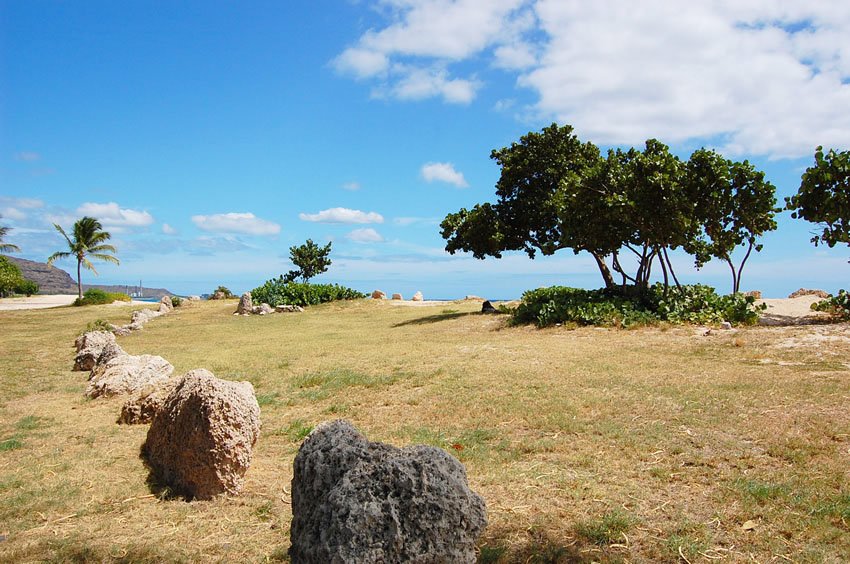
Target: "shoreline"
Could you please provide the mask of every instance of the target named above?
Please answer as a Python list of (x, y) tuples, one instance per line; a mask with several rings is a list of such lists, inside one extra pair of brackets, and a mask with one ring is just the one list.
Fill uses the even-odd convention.
[[(77, 294), (49, 294), (47, 295), (35, 295), (27, 297), (0, 298), (0, 311), (13, 311), (35, 309), (44, 309), (70, 306), (78, 298)], [(118, 307), (124, 306), (152, 305), (158, 302), (149, 302), (134, 300), (127, 302), (114, 302), (110, 305)]]

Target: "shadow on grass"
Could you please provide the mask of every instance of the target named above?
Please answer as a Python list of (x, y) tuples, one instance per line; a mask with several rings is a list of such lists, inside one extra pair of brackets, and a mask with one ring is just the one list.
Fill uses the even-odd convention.
[(144, 442), (141, 447), (139, 456), (149, 473), (145, 481), (151, 493), (161, 500), (177, 500), (192, 501), (192, 497), (183, 494), (177, 491), (170, 485), (165, 477), (159, 475), (150, 463)]
[(453, 312), (451, 313), (444, 313), (422, 317), (394, 324), (392, 327), (396, 328), (399, 327), (413, 325), (422, 325), (441, 322), (473, 315), (487, 315), (480, 312)]

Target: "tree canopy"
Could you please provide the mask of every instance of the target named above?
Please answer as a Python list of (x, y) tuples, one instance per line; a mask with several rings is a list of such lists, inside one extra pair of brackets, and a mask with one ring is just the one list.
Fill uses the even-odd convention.
[(72, 233), (73, 239), (58, 224), (54, 224), (55, 229), (65, 238), (68, 246), (68, 251), (59, 251), (53, 254), (48, 258), (47, 263), (51, 264), (58, 259), (72, 257), (77, 258), (77, 269), (78, 299), (82, 300), (81, 267), (93, 271), (97, 276), (97, 272), (88, 257), (119, 265), (119, 259), (111, 254), (117, 252), (115, 247), (105, 242), (112, 238), (110, 233), (102, 230), (102, 225), (97, 219), (86, 216), (75, 222)]
[[(647, 140), (643, 149), (611, 150), (604, 157), (594, 144), (580, 141), (571, 126), (553, 124), (538, 132), (531, 132), (509, 146), (490, 153), (502, 170), (496, 186), (497, 202), (479, 204), (447, 215), (440, 227), (448, 252), (467, 251), (477, 258), (500, 257), (503, 251), (525, 251), (532, 260), (538, 252), (548, 256), (564, 248), (593, 255), (607, 288), (615, 287), (614, 272), (620, 276), (621, 284), (647, 288), (655, 264), (661, 268), (665, 286), (672, 280), (679, 285), (668, 251), (682, 249), (693, 256), (698, 269), (714, 257), (726, 262), (732, 271), (733, 291), (739, 291), (741, 272), (752, 250), (760, 251), (759, 236), (775, 228), (775, 187), (747, 162), (731, 162), (712, 150), (699, 149), (685, 163), (671, 153), (666, 145), (654, 139)], [(736, 266), (731, 256), (738, 246), (745, 248), (745, 256)]]
[(816, 246), (821, 243), (833, 247), (841, 242), (850, 245), (850, 151), (837, 152), (833, 149), (824, 154), (823, 147), (818, 146), (814, 155), (815, 165), (806, 169), (802, 177), (800, 188), (796, 194), (786, 200), (786, 209), (793, 210), (792, 217), (804, 219), (811, 222), (821, 224), (821, 232), (815, 234), (811, 240)]
[(285, 276), (285, 280), (292, 281), (299, 277), (305, 282), (319, 274), (326, 272), (331, 263), (329, 256), (331, 249), (331, 241), (323, 247), (318, 246), (309, 238), (303, 245), (290, 247), (290, 260), (298, 269), (291, 271)]

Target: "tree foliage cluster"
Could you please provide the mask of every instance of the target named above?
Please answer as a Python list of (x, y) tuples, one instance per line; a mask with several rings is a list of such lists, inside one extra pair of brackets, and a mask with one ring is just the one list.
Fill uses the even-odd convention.
[(625, 328), (662, 322), (679, 323), (714, 323), (725, 321), (737, 324), (752, 324), (757, 321), (759, 309), (753, 297), (740, 294), (718, 295), (713, 288), (703, 285), (686, 285), (676, 292), (665, 292), (662, 284), (657, 283), (650, 286), (640, 298), (623, 292), (619, 287), (594, 290), (555, 286), (524, 292), (520, 305), (513, 312), (513, 323), (532, 323), (541, 327), (567, 323), (586, 325), (621, 327)]
[(280, 277), (266, 281), (263, 285), (251, 290), (252, 300), (256, 303), (267, 303), (272, 306), (283, 305), (291, 305), (306, 306), (340, 300), (364, 299), (366, 295), (356, 290), (335, 284), (319, 284), (301, 283), (287, 280), (285, 276)]
[[(484, 203), (448, 215), (440, 225), (448, 252), (467, 251), (477, 258), (492, 256), (499, 258), (504, 251), (524, 251), (533, 259), (538, 252), (548, 256), (563, 248), (592, 254), (608, 289), (631, 286), (640, 294), (647, 293), (654, 268), (661, 269), (665, 291), (672, 282), (681, 289), (669, 252), (681, 249), (693, 256), (697, 268), (714, 258), (724, 261), (731, 270), (734, 293), (740, 289), (741, 273), (752, 251), (762, 249), (757, 238), (776, 227), (774, 216), (777, 211), (774, 186), (748, 162), (734, 162), (711, 150), (699, 149), (686, 162), (671, 153), (666, 145), (654, 139), (647, 140), (643, 149), (612, 149), (604, 156), (594, 144), (580, 141), (570, 126), (553, 124), (539, 132), (531, 132), (510, 146), (490, 153), (502, 170), (496, 186), (497, 203)], [(732, 254), (741, 246), (744, 255), (736, 263)]]
[(841, 320), (850, 320), (850, 293), (842, 288), (836, 295), (812, 304), (811, 307), (814, 310), (828, 313), (834, 317)]
[(81, 278), (81, 267), (98, 274), (90, 260), (92, 258), (118, 265), (120, 260), (112, 254), (118, 252), (113, 245), (107, 243), (111, 238), (111, 233), (104, 231), (100, 221), (91, 217), (85, 216), (74, 223), (71, 238), (60, 225), (54, 223), (54, 228), (65, 238), (68, 250), (55, 252), (47, 259), (47, 264), (52, 264), (55, 260), (72, 257), (77, 260), (77, 271), (78, 301), (83, 301)]
[(24, 278), (20, 268), (6, 257), (0, 255), (0, 297), (6, 297), (15, 294), (30, 296), (39, 292), (39, 287), (37, 283)]
[(115, 292), (108, 292), (98, 288), (90, 288), (84, 292), (83, 297), (79, 297), (74, 301), (73, 305), (77, 306), (98, 305), (110, 304), (116, 301), (123, 301), (127, 302), (131, 301), (131, 297), (125, 293)]
[(298, 268), (289, 272), (282, 277), (288, 282), (292, 282), (300, 278), (302, 282), (307, 283), (309, 279), (327, 271), (332, 262), (329, 257), (332, 245), (330, 241), (326, 246), (320, 246), (313, 242), (312, 239), (308, 239), (303, 245), (290, 247), (290, 260)]

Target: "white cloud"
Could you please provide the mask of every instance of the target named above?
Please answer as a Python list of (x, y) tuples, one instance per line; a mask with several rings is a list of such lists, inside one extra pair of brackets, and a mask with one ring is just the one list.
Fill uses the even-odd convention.
[(24, 209), (32, 209), (44, 207), (45, 203), (41, 200), (32, 198), (20, 198), (0, 196), (0, 204), (6, 204), (12, 207)]
[(39, 153), (31, 151), (21, 151), (14, 154), (15, 160), (27, 162), (35, 162), (40, 160), (41, 156)]
[(353, 191), (358, 191), (361, 189), (361, 185), (359, 182), (353, 181), (352, 182), (348, 182), (343, 184), (342, 187), (344, 190)]
[(383, 242), (384, 238), (373, 228), (360, 228), (352, 231), (346, 235), (349, 240), (360, 243), (370, 243)]
[(430, 162), (422, 166), (421, 171), (422, 176), (428, 183), (436, 181), (452, 184), (460, 188), (464, 188), (469, 186), (462, 173), (455, 170), (453, 163), (446, 163)]
[(435, 225), (439, 225), (441, 220), (437, 218), (415, 217), (397, 217), (393, 219), (393, 223), (399, 226), (404, 227), (420, 224)]
[(384, 56), (388, 61), (374, 77), (376, 95), (408, 100), (441, 97), (447, 102), (470, 103), (483, 86), (475, 76), (459, 76), (460, 63), (490, 61), (491, 66), (517, 73), (517, 84), (536, 95), (536, 102), (523, 113), (539, 121), (553, 120), (574, 125), (581, 137), (603, 144), (641, 144), (646, 138), (657, 137), (668, 143), (688, 142), (715, 145), (732, 154), (763, 154), (774, 158), (808, 156), (818, 144), (843, 149), (850, 146), (850, 43), (850, 4), (843, 0), (824, 0), (806, 3), (719, 0), (682, 4), (659, 0), (646, 0), (637, 9), (613, 0), (593, 2), (565, 2), (561, 0), (385, 0), (387, 22), (363, 34), (352, 48)]
[(169, 224), (167, 223), (163, 223), (162, 226), (162, 232), (165, 234), (170, 235), (174, 235), (178, 233), (177, 229), (173, 227)]
[[(376, 96), (413, 100), (440, 97), (447, 103), (471, 103), (480, 84), (474, 77), (453, 78), (446, 68), (447, 64), (463, 60), (488, 49), (493, 43), (504, 44), (506, 49), (499, 58), (514, 67), (521, 60), (519, 37), (533, 19), (529, 11), (521, 9), (528, 4), (528, 0), (384, 0), (384, 4), (390, 8), (392, 22), (381, 30), (371, 29), (362, 35), (355, 45), (346, 49), (331, 62), (340, 73), (352, 75), (359, 79), (374, 77), (380, 78), (384, 82), (373, 91)], [(427, 61), (423, 64), (425, 58), (439, 61), (437, 66)]]
[(205, 231), (228, 233), (236, 233), (260, 236), (275, 235), (280, 232), (280, 225), (270, 221), (259, 218), (250, 212), (244, 213), (232, 212), (223, 214), (203, 215), (195, 215), (191, 217), (192, 222), (199, 228)]
[(153, 216), (146, 211), (142, 211), (130, 209), (122, 208), (115, 202), (103, 203), (93, 203), (89, 202), (83, 204), (76, 209), (77, 213), (82, 216), (88, 216), (96, 218), (106, 227), (115, 227), (119, 228), (132, 227), (143, 227), (152, 224), (154, 220)]
[(0, 217), (1, 217), (17, 221), (21, 221), (26, 219), (27, 215), (23, 212), (16, 208), (12, 207), (5, 207), (0, 209)]
[(401, 66), (396, 67), (396, 72), (399, 76), (398, 80), (389, 88), (376, 88), (373, 94), (377, 97), (384, 97), (389, 96), (404, 100), (421, 100), (434, 97), (442, 97), (446, 103), (468, 104), (475, 98), (476, 92), (480, 85), (479, 81), (472, 79), (462, 79), (450, 78), (447, 71), (441, 68), (421, 68)]
[(299, 218), (304, 221), (327, 223), (358, 224), (379, 223), (383, 223), (384, 219), (382, 215), (375, 212), (366, 212), (340, 207), (336, 207), (321, 211), (315, 214), (300, 213)]

